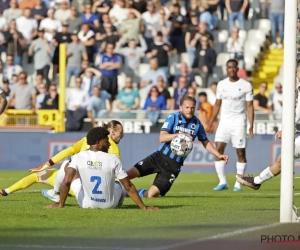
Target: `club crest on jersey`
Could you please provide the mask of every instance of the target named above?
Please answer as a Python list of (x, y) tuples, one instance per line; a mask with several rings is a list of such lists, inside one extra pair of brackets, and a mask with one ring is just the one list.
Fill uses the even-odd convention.
[(191, 126), (191, 130), (192, 128), (193, 130), (196, 128), (196, 124), (193, 123)]

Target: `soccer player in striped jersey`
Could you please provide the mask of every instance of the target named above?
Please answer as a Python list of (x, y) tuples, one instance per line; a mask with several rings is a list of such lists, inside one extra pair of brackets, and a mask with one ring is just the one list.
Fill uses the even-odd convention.
[[(65, 174), (64, 169), (68, 167), (69, 160), (64, 161), (59, 170), (57, 169), (50, 169), (53, 165), (82, 151), (88, 150), (90, 146), (87, 143), (86, 136), (80, 140), (70, 147), (60, 152), (51, 158), (50, 160), (36, 168), (30, 169), (30, 172), (34, 172), (15, 183), (8, 188), (4, 189), (0, 189), (0, 196), (6, 196), (11, 193), (28, 188), (30, 186), (35, 183), (43, 183), (54, 187), (54, 189), (48, 190), (43, 190), (44, 193), (48, 193), (55, 201), (59, 198), (58, 191), (59, 193), (60, 186)], [(120, 159), (120, 152), (118, 144), (123, 137), (123, 126), (119, 121), (113, 120), (106, 124), (101, 125), (105, 128), (108, 129), (110, 133), (109, 138), (110, 145), (108, 153), (115, 154)], [(73, 195), (72, 191), (70, 195)]]
[(181, 132), (195, 140), (197, 137), (206, 149), (208, 151), (226, 162), (228, 161), (228, 156), (220, 154), (213, 145), (207, 138), (203, 126), (198, 118), (194, 114), (196, 102), (195, 97), (185, 96), (180, 101), (180, 111), (172, 114), (166, 119), (161, 129), (159, 140), (162, 143), (156, 151), (144, 159), (135, 164), (127, 173), (130, 179), (146, 176), (152, 174), (156, 174), (156, 176), (152, 186), (148, 190), (142, 189), (138, 191), (141, 198), (142, 197), (150, 197), (165, 196), (178, 176), (186, 158), (187, 157), (179, 157), (172, 152), (170, 145), (171, 141)]

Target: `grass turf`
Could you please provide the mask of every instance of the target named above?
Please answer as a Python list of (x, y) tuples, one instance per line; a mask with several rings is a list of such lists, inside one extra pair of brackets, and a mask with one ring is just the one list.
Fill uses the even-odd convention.
[[(154, 247), (217, 235), (252, 227), (274, 223), (279, 221), (280, 176), (262, 185), (261, 189), (257, 191), (244, 187), (242, 192), (233, 192), (234, 175), (228, 175), (229, 189), (224, 191), (214, 192), (213, 188), (217, 183), (217, 176), (212, 174), (180, 174), (167, 196), (153, 199), (144, 199), (145, 204), (159, 207), (160, 211), (140, 211), (130, 198), (126, 199), (122, 208), (113, 210), (102, 210), (80, 209), (77, 204), (75, 198), (68, 198), (66, 207), (62, 209), (47, 209), (46, 206), (52, 202), (43, 197), (37, 190), (50, 187), (42, 184), (35, 184), (26, 190), (4, 197), (0, 197), (0, 249), (17, 249), (20, 245), (36, 249), (40, 246), (56, 246), (59, 250), (62, 246), (69, 247), (73, 246), (79, 249), (95, 249), (100, 246), (137, 248)], [(5, 188), (19, 179), (26, 176), (29, 172), (17, 171), (0, 171), (0, 188)], [(146, 188), (150, 186), (153, 180), (154, 176), (133, 180), (137, 188)], [(259, 232), (253, 234), (252, 240), (260, 240)], [(300, 199), (296, 196), (294, 202), (300, 204)], [(247, 233), (247, 237), (237, 236), (246, 239), (252, 235)], [(291, 230), (295, 227), (291, 225), (286, 229)], [(297, 179), (294, 186), (297, 193)], [(297, 223), (297, 232), (300, 227)], [(49, 248), (40, 247), (45, 250)]]

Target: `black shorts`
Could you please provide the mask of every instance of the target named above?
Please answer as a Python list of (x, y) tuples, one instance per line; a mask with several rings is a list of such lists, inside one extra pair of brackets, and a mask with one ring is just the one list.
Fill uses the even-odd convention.
[(157, 187), (160, 191), (160, 195), (164, 196), (170, 189), (175, 180), (180, 173), (181, 165), (167, 156), (159, 152), (155, 152), (147, 157), (143, 160), (138, 162), (134, 167), (139, 171), (141, 177), (156, 173), (157, 174), (154, 180), (153, 185)]
[(101, 85), (101, 89), (106, 91), (111, 94), (113, 100), (114, 100), (118, 93), (118, 80), (117, 76), (115, 77), (102, 76)]

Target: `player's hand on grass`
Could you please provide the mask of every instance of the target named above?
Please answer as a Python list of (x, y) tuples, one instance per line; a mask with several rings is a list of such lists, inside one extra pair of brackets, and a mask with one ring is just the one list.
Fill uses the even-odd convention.
[(59, 205), (61, 204), (50, 204), (52, 205), (48, 205), (47, 208), (63, 208)]
[(51, 168), (51, 164), (48, 162), (46, 162), (42, 164), (35, 168), (29, 169), (29, 172), (38, 172)]
[(217, 158), (223, 159), (226, 163), (227, 165), (229, 158), (227, 155), (222, 155), (219, 157)]
[(282, 131), (277, 131), (275, 135), (275, 141), (277, 138), (280, 139), (282, 138)]
[(253, 127), (250, 127), (249, 129), (249, 133), (248, 138), (251, 139), (252, 139), (254, 135), (253, 132)]

